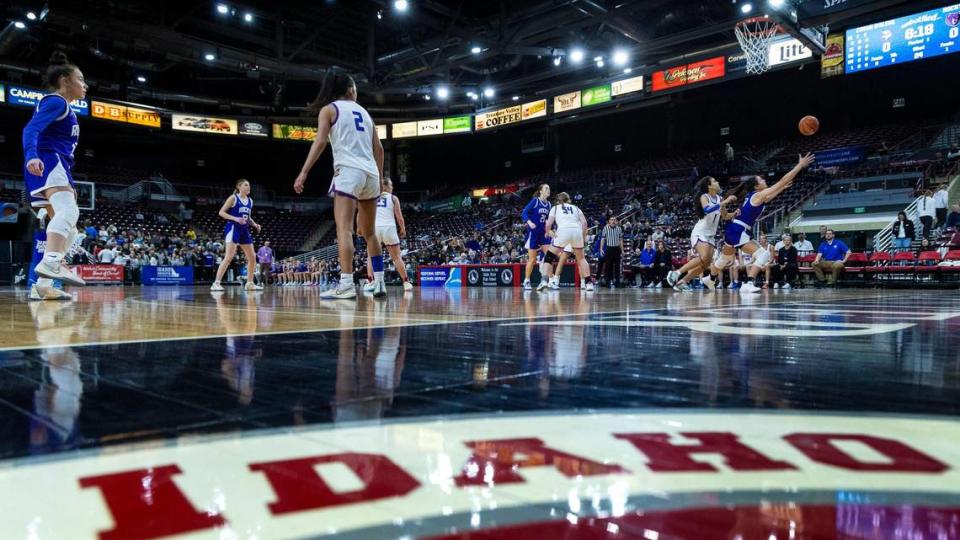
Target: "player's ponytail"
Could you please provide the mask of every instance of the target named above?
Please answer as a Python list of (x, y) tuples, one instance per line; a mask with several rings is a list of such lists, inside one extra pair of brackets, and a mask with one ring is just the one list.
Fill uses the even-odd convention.
[(240, 186), (244, 183), (248, 183), (248, 180), (244, 178), (240, 178), (242, 179), (238, 179), (235, 185), (234, 195), (239, 195), (240, 191)]
[(755, 191), (758, 184), (758, 177), (754, 176), (749, 179), (742, 182), (732, 193), (737, 199), (737, 201), (744, 201), (748, 193)]
[(69, 77), (78, 68), (69, 62), (65, 53), (59, 51), (55, 51), (50, 55), (49, 64), (45, 73), (44, 81), (49, 89), (56, 90), (60, 88), (60, 79), (64, 77)]
[(705, 214), (704, 209), (700, 200), (701, 196), (709, 192), (709, 186), (714, 179), (713, 177), (705, 176), (698, 181), (695, 185), (694, 192), (694, 197), (695, 201), (694, 208), (698, 218), (704, 218)]
[(311, 113), (318, 114), (322, 108), (334, 101), (345, 96), (350, 88), (355, 86), (355, 83), (351, 76), (333, 71), (327, 71), (321, 80), (321, 87), (314, 101), (310, 104), (309, 109)]
[(570, 196), (565, 192), (561, 192), (556, 196), (556, 200), (558, 204), (566, 204), (570, 202)]

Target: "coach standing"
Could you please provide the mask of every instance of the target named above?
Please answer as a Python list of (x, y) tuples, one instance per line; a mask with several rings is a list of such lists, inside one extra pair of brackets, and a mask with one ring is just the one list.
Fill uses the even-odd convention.
[(257, 253), (258, 270), (261, 280), (263, 284), (268, 277), (274, 261), (274, 255), (269, 241), (265, 241)]
[(601, 252), (605, 253), (604, 270), (604, 279), (612, 288), (616, 282), (617, 287), (620, 283), (620, 269), (621, 261), (623, 232), (616, 217), (612, 216), (608, 219), (608, 223), (603, 229), (601, 235)]

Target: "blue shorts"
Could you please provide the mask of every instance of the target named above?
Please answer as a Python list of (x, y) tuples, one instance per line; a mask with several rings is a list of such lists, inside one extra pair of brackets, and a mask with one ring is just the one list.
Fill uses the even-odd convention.
[(24, 176), (27, 193), (29, 193), (32, 207), (39, 207), (49, 205), (43, 194), (45, 190), (55, 187), (67, 187), (74, 188), (75, 184), (72, 177), (70, 165), (64, 162), (56, 152), (42, 151), (37, 154), (43, 163), (44, 168), (42, 176), (33, 175), (24, 166)]
[(750, 232), (745, 229), (742, 225), (731, 222), (726, 225), (724, 233), (724, 239), (725, 243), (738, 248), (752, 240), (752, 236)]
[(546, 237), (544, 229), (537, 229), (531, 230), (528, 228), (524, 247), (529, 250), (537, 250), (546, 245), (550, 244)]
[(241, 225), (234, 222), (227, 222), (225, 229), (225, 242), (229, 243), (231, 242), (240, 245), (250, 245), (254, 243), (250, 231), (249, 226)]

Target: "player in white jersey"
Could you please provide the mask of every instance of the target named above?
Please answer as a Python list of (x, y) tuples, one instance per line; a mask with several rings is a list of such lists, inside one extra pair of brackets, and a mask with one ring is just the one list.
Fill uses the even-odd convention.
[(715, 247), (715, 239), (721, 218), (726, 221), (736, 215), (726, 211), (725, 206), (736, 201), (736, 196), (731, 196), (721, 200), (719, 183), (715, 178), (707, 176), (698, 181), (695, 188), (696, 203), (695, 208), (699, 219), (692, 231), (690, 239), (691, 246), (698, 256), (692, 258), (678, 271), (672, 271), (668, 274), (667, 281), (677, 291), (689, 290), (688, 282), (694, 278), (698, 277), (707, 269), (714, 259)]
[[(392, 194), (393, 188), (392, 180), (386, 177), (383, 181), (383, 192), (377, 200), (376, 221), (376, 236), (381, 245), (386, 248), (403, 282), (404, 291), (410, 291), (413, 287), (408, 278), (404, 261), (402, 257), (399, 239), (406, 236), (405, 223), (400, 206), (399, 198)], [(364, 287), (365, 292), (373, 292), (376, 283), (372, 282)], [(372, 264), (369, 256), (367, 262), (369, 274), (373, 274)]]
[(318, 113), (318, 130), (305, 162), (294, 184), (295, 193), (302, 193), (310, 170), (326, 148), (328, 139), (333, 152), (334, 172), (329, 192), (334, 199), (334, 212), (337, 229), (338, 252), (341, 270), (340, 284), (321, 294), (324, 299), (356, 299), (352, 272), (354, 255), (353, 232), (353, 216), (359, 211), (357, 233), (364, 237), (374, 272), (374, 297), (384, 297), (386, 292), (383, 280), (383, 262), (381, 246), (376, 236), (375, 224), (376, 202), (380, 195), (383, 176), (384, 151), (376, 131), (376, 127), (368, 112), (356, 102), (357, 96), (356, 86), (351, 76), (331, 71), (324, 76), (318, 96), (310, 108)]
[[(570, 204), (570, 197), (566, 192), (562, 192), (555, 197), (557, 204), (551, 208), (546, 225), (546, 236), (553, 239), (550, 251), (555, 255), (559, 257), (567, 246), (572, 247), (580, 272), (581, 287), (591, 292), (594, 288), (589, 265), (584, 255), (584, 245), (587, 234), (587, 221), (583, 213), (577, 206)], [(558, 289), (559, 272), (555, 272), (552, 278), (551, 288)], [(553, 230), (555, 224), (557, 229)]]

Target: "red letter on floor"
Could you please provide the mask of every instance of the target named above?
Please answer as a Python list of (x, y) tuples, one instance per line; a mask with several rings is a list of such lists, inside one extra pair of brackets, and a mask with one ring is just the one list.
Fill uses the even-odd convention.
[(175, 464), (151, 469), (145, 469), (107, 475), (80, 478), (81, 488), (95, 487), (100, 489), (115, 523), (114, 529), (99, 533), (102, 540), (118, 540), (131, 538), (144, 539), (162, 537), (212, 528), (226, 523), (223, 517), (196, 510), (176, 484), (172, 481), (172, 477), (182, 472)]
[(615, 438), (628, 441), (649, 458), (648, 466), (651, 470), (659, 472), (716, 471), (715, 467), (710, 464), (693, 460), (690, 454), (718, 454), (724, 457), (726, 465), (732, 469), (741, 471), (762, 470), (790, 470), (796, 468), (787, 462), (773, 460), (738, 441), (738, 437), (732, 433), (712, 432), (683, 432), (682, 436), (699, 440), (701, 444), (674, 444), (670, 442), (670, 435), (665, 433), (614, 434)]
[(466, 442), (465, 445), (475, 450), (463, 468), (462, 474), (454, 479), (457, 486), (476, 485), (488, 485), (524, 482), (523, 477), (515, 471), (520, 468), (544, 466), (552, 466), (568, 477), (630, 472), (615, 464), (608, 465), (546, 447), (540, 439), (534, 438), (510, 439)]
[[(251, 470), (263, 472), (266, 476), (277, 496), (277, 501), (269, 505), (270, 511), (275, 515), (369, 501), (403, 495), (417, 488), (420, 483), (386, 457), (381, 455), (360, 453), (339, 454), (253, 464), (249, 466)], [(365, 484), (364, 488), (354, 491), (340, 493), (334, 492), (315, 470), (315, 465), (336, 462), (344, 464)]]
[[(783, 438), (814, 461), (840, 468), (862, 471), (917, 472), (939, 473), (949, 469), (947, 465), (898, 441), (866, 435), (846, 434), (815, 434), (795, 433)], [(833, 441), (857, 441), (890, 458), (890, 463), (868, 463), (860, 461), (835, 446)]]

